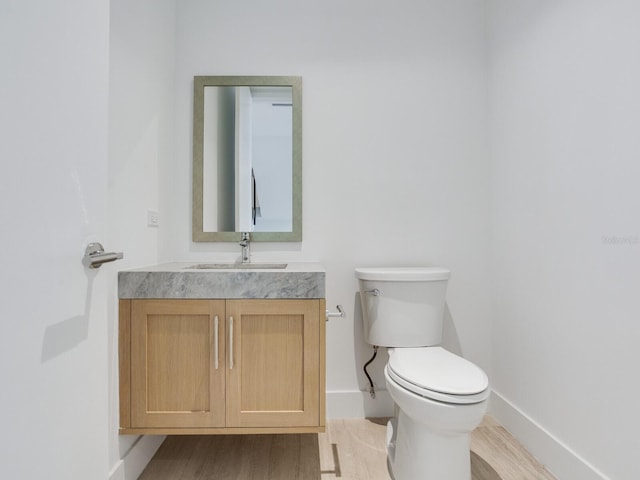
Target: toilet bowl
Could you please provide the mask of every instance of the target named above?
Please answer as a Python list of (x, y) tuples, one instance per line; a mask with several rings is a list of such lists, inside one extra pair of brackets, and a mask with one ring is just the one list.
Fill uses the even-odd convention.
[[(490, 392), (486, 375), (479, 368), (467, 361), (448, 352), (440, 347), (427, 347), (419, 349), (393, 349), (384, 371), (387, 390), (397, 406), (397, 415), (388, 424), (387, 447), (389, 470), (395, 480), (415, 479), (466, 480), (471, 479), (469, 433), (479, 425), (486, 411)], [(420, 364), (411, 364), (410, 373), (399, 374), (394, 368), (394, 360), (403, 354), (404, 350), (411, 350), (410, 359), (424, 354), (425, 360)], [(443, 358), (452, 362), (449, 368), (443, 365)], [(439, 375), (440, 369), (448, 370), (448, 375)], [(457, 374), (454, 367), (461, 367)], [(409, 378), (412, 373), (418, 374), (413, 378)]]
[(481, 421), (487, 409), (490, 390), (487, 376), (479, 367), (441, 347), (446, 286), (450, 270), (430, 267), (408, 268), (358, 268), (355, 273), (359, 281), (365, 338), (371, 345), (388, 347), (389, 359), (384, 371), (387, 389), (395, 404), (395, 415), (387, 425), (387, 452), (389, 471), (394, 480), (471, 480), (470, 463), (470, 433)]

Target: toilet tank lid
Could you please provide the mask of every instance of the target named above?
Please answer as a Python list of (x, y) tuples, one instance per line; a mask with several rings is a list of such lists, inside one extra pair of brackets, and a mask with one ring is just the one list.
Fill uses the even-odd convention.
[(356, 277), (361, 280), (378, 281), (428, 281), (445, 280), (449, 279), (450, 273), (449, 269), (438, 267), (364, 267), (355, 269)]

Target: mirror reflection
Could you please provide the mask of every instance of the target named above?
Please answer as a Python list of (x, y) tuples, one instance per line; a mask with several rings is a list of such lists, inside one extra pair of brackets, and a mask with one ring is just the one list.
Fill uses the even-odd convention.
[(208, 85), (204, 90), (203, 194), (203, 227), (205, 231), (232, 232), (291, 232), (293, 223), (292, 196), (292, 87), (242, 86), (217, 87)]
[(299, 77), (194, 77), (194, 158), (193, 241), (237, 241), (241, 232), (253, 232), (251, 238), (255, 241), (301, 241), (301, 187), (300, 183), (301, 151), (301, 82)]

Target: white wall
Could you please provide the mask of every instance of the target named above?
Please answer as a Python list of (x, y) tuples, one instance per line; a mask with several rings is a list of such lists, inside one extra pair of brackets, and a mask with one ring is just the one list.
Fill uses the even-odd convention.
[[(165, 228), (164, 219), (160, 215), (160, 228), (147, 227), (147, 210), (161, 210), (161, 191), (170, 193), (172, 189), (162, 190), (159, 171), (161, 165), (173, 158), (173, 85), (175, 38), (175, 0), (111, 0), (110, 31), (109, 148), (109, 246), (125, 253), (125, 259), (117, 264), (119, 270), (158, 262), (158, 238)], [(117, 280), (114, 268), (109, 285), (109, 463), (111, 480), (135, 479), (164, 437), (119, 436), (117, 328)]]
[(102, 479), (107, 477), (108, 398), (107, 391), (107, 277), (112, 266), (105, 266), (99, 271), (90, 271), (80, 263), (87, 243), (106, 240), (106, 198), (108, 87), (108, 2), (104, 0), (36, 0), (28, 2), (4, 1), (0, 4), (0, 157), (3, 166), (0, 176), (0, 292), (0, 363), (2, 423), (3, 438), (0, 444), (1, 478), (73, 480)]
[(491, 5), (491, 54), (493, 268), (495, 273), (492, 384), (499, 397), (495, 403), (502, 421), (562, 479), (608, 478), (622, 480), (638, 479), (637, 434), (640, 424), (635, 401), (640, 395), (638, 368), (640, 364), (640, 305), (637, 298), (640, 285), (640, 238), (638, 180), (640, 173), (640, 108), (639, 3), (628, 1), (603, 2), (578, 0), (550, 1), (493, 1)]
[[(192, 79), (194, 75), (298, 75), (303, 76), (303, 243), (252, 245), (254, 260), (321, 261), (327, 269), (327, 305), (343, 304), (348, 318), (329, 322), (327, 335), (327, 387), (329, 391), (329, 415), (362, 415), (365, 378), (360, 369), (371, 352), (362, 340), (354, 266), (443, 264), (453, 270), (448, 299), (456, 334), (450, 335), (450, 345), (455, 349), (459, 340), (464, 355), (489, 370), (490, 321), (488, 296), (489, 182), (486, 122), (486, 75), (484, 2), (471, 0), (375, 2), (365, 1), (302, 2), (295, 0), (222, 2), (199, 0), (183, 0), (178, 3), (176, 70), (176, 155), (166, 166), (164, 181), (168, 199), (162, 212), (166, 228), (159, 239), (161, 260), (238, 259), (241, 249), (235, 244), (191, 243)], [(384, 386), (382, 357), (373, 368), (377, 385)], [(367, 407), (369, 413), (376, 411), (376, 405)]]

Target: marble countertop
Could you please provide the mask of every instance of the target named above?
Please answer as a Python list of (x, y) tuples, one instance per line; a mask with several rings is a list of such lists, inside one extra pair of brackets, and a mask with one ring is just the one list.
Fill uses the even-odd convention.
[(123, 298), (325, 298), (325, 271), (321, 264), (315, 263), (287, 262), (287, 267), (283, 269), (232, 269), (202, 269), (195, 266), (214, 262), (176, 262), (149, 266), (122, 271), (118, 273), (118, 297)]

